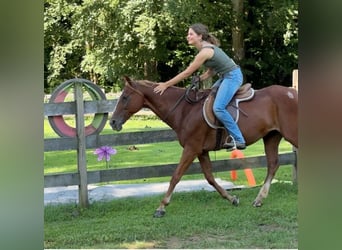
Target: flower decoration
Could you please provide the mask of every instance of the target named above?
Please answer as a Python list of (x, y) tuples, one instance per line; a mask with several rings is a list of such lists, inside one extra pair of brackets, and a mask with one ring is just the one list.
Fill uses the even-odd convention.
[(107, 167), (108, 169), (108, 163), (110, 159), (111, 155), (115, 155), (117, 152), (117, 150), (109, 146), (101, 146), (101, 147), (96, 149), (94, 152), (98, 157), (98, 161), (105, 159)]

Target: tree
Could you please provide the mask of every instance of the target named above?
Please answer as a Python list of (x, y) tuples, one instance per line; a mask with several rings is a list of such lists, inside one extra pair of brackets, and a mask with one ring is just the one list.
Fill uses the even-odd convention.
[[(238, 0), (227, 1), (219, 0), (104, 0), (100, 1), (86, 0), (44, 0), (44, 29), (45, 87), (48, 92), (56, 85), (67, 79), (78, 77), (86, 78), (108, 89), (120, 89), (122, 83), (121, 79), (123, 75), (128, 75), (134, 78), (141, 78), (158, 81), (164, 81), (172, 77), (187, 66), (193, 58), (196, 51), (188, 46), (185, 38), (190, 25), (197, 22), (201, 22), (207, 25), (214, 34), (221, 42), (222, 48), (238, 62), (242, 67), (247, 80), (254, 82), (256, 86), (271, 85), (276, 80), (282, 81), (287, 79), (297, 64), (297, 3), (293, 0), (279, 2), (275, 0), (246, 1)], [(244, 8), (237, 8), (234, 13), (233, 3), (239, 3)], [(185, 80), (180, 86), (188, 84)]]
[(292, 78), (292, 70), (298, 68), (298, 56), (297, 52), (298, 40), (298, 2), (294, 0), (287, 1), (267, 0), (254, 0), (249, 2), (245, 9), (246, 13), (246, 18), (244, 34), (248, 35), (245, 40), (245, 59), (242, 63), (248, 81), (259, 87), (263, 87), (273, 84), (279, 84), (291, 86)]

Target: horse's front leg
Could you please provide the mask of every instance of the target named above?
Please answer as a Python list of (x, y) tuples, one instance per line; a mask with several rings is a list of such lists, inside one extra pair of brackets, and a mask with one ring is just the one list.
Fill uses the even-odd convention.
[(265, 152), (267, 160), (267, 175), (264, 181), (264, 183), (259, 192), (256, 198), (253, 202), (253, 207), (258, 207), (262, 206), (262, 203), (263, 199), (267, 197), (270, 189), (271, 183), (275, 175), (277, 170), (279, 167), (279, 162), (278, 149), (280, 141), (282, 137), (278, 132), (272, 132), (263, 138), (265, 150)]
[(154, 217), (162, 217), (166, 214), (165, 207), (170, 203), (171, 197), (175, 187), (180, 180), (183, 175), (186, 171), (197, 155), (191, 150), (186, 149), (188, 148), (184, 148), (182, 154), (180, 161), (171, 178), (168, 189), (163, 199), (160, 204), (160, 205), (157, 209), (154, 214)]
[(223, 188), (217, 183), (212, 173), (212, 167), (210, 159), (209, 154), (208, 152), (204, 152), (202, 155), (198, 156), (203, 173), (205, 177), (209, 184), (213, 186), (222, 197), (230, 201), (233, 205), (237, 206), (239, 203), (239, 199), (235, 196), (233, 196), (230, 194)]

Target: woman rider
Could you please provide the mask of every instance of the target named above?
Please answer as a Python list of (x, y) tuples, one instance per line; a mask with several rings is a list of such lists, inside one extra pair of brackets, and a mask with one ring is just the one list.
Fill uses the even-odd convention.
[(198, 23), (190, 26), (188, 30), (187, 39), (189, 45), (196, 47), (199, 51), (190, 65), (183, 71), (171, 79), (165, 82), (160, 82), (157, 87), (155, 87), (154, 92), (162, 95), (167, 88), (174, 85), (190, 76), (203, 65), (208, 69), (200, 76), (200, 80), (202, 81), (216, 74), (220, 77), (214, 84), (213, 87), (218, 87), (218, 89), (213, 107), (213, 111), (216, 116), (222, 123), (230, 135), (231, 141), (226, 140), (223, 147), (229, 149), (245, 149), (246, 147), (244, 138), (238, 126), (226, 108), (236, 92), (243, 83), (243, 76), (240, 68), (223, 50), (218, 47), (220, 45), (218, 39), (209, 32), (208, 27), (200, 23)]

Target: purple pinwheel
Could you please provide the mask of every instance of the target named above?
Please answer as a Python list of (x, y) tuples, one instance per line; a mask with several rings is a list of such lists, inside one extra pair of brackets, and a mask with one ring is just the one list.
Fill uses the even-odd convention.
[(98, 157), (98, 161), (100, 161), (105, 158), (105, 159), (107, 163), (110, 159), (110, 156), (113, 155), (115, 155), (117, 153), (116, 149), (111, 148), (113, 147), (107, 146), (101, 146), (101, 147), (96, 149), (94, 152)]

